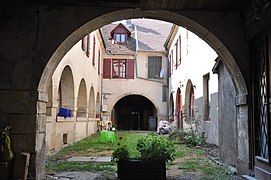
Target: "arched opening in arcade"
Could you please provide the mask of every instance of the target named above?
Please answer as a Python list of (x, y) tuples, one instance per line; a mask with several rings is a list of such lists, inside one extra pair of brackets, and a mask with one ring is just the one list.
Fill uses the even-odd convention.
[(157, 111), (155, 107), (151, 101), (145, 97), (140, 95), (129, 95), (120, 99), (115, 105), (112, 111), (113, 122), (117, 125), (117, 129), (122, 130), (156, 130), (157, 128)]

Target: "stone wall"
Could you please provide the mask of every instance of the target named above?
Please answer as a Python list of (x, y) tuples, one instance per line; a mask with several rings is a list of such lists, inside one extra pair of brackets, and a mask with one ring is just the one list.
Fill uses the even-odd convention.
[(204, 115), (203, 106), (203, 99), (202, 97), (195, 100), (195, 120), (196, 130), (198, 133), (202, 133), (204, 132), (206, 136), (206, 142), (210, 144), (214, 144), (218, 145), (218, 138), (219, 134), (218, 127), (218, 93), (214, 93), (210, 95), (209, 109), (210, 108), (209, 112), (210, 112), (209, 116), (209, 120), (207, 121), (203, 119), (203, 113)]
[(236, 113), (237, 111), (235, 103), (236, 91), (233, 82), (229, 73), (227, 69), (223, 63), (221, 63), (218, 73), (219, 87), (219, 94), (218, 98), (219, 108), (218, 114), (219, 116), (218, 120), (219, 124), (218, 128), (219, 132), (219, 151), (220, 159), (224, 162), (231, 165), (236, 166), (237, 166), (237, 159), (238, 155), (237, 144), (237, 115)]

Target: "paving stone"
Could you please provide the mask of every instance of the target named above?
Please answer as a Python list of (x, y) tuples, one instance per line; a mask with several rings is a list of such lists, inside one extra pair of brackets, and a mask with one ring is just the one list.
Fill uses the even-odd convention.
[(67, 161), (78, 162), (111, 162), (111, 157), (72, 157), (68, 159), (67, 160)]
[(111, 157), (97, 157), (95, 160), (95, 162), (111, 162)]
[(94, 160), (98, 157), (72, 157), (68, 159), (67, 160), (67, 161), (78, 162), (91, 162), (96, 161)]
[(55, 180), (53, 179), (62, 180), (73, 180), (71, 179), (76, 180), (93, 180), (98, 177), (99, 174), (85, 171), (80, 171), (82, 172), (75, 171), (77, 172), (64, 172), (54, 175), (47, 175), (47, 180)]

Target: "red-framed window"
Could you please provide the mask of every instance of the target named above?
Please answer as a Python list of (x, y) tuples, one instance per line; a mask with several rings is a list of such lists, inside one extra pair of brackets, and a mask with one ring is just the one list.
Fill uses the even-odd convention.
[(122, 79), (133, 79), (134, 77), (134, 60), (132, 59), (104, 59), (103, 70), (103, 78)]

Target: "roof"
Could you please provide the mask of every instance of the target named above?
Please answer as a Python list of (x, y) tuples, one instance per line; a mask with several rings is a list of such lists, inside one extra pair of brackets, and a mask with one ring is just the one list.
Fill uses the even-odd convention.
[[(105, 43), (106, 50), (111, 54), (121, 54), (134, 55), (136, 52), (136, 35), (137, 33), (138, 45), (138, 51), (149, 52), (164, 52), (165, 50), (164, 45), (168, 36), (173, 25), (174, 24), (158, 20), (148, 19), (132, 19), (132, 25), (127, 26), (120, 23), (116, 24), (110, 24), (105, 26), (101, 28), (102, 36)], [(128, 39), (128, 44), (112, 44), (112, 37), (111, 33), (120, 25), (124, 27), (127, 31), (131, 33), (131, 35)]]
[(163, 52), (166, 50), (165, 49), (164, 45), (173, 25), (172, 23), (168, 23), (168, 22), (150, 19), (133, 19), (133, 24), (136, 26), (138, 38), (138, 47), (139, 47), (138, 51), (148, 51)]
[(105, 45), (106, 51), (111, 53), (109, 54), (121, 54), (134, 55), (136, 51), (136, 42), (134, 34), (134, 30), (130, 27), (126, 27), (123, 25), (127, 30), (131, 32), (131, 35), (129, 39), (128, 40), (128, 44), (112, 44), (112, 40), (111, 33), (119, 24), (109, 24), (107, 25), (102, 27), (101, 30), (102, 35)]

